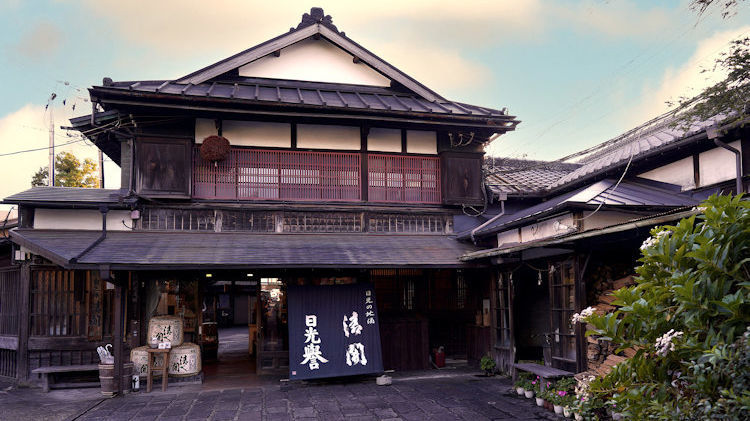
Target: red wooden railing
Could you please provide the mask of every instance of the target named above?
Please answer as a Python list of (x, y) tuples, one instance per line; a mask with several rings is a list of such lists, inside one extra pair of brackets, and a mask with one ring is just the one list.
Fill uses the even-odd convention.
[[(228, 157), (217, 163), (203, 161), (196, 146), (193, 156), (193, 197), (208, 199), (253, 200), (330, 201), (362, 201), (361, 161), (359, 153), (291, 151), (232, 148)], [(370, 201), (379, 202), (422, 203), (441, 203), (439, 158), (435, 157), (423, 157), (371, 154), (368, 157), (368, 193)]]
[(203, 161), (197, 148), (194, 154), (193, 177), (193, 196), (197, 198), (236, 199), (356, 201), (361, 200), (360, 154), (355, 153), (282, 151), (268, 150), (257, 150), (233, 148), (227, 158), (217, 163)]
[(394, 155), (369, 154), (368, 159), (368, 197), (370, 201), (379, 202), (428, 203), (441, 203), (441, 198), (439, 157), (421, 157)]

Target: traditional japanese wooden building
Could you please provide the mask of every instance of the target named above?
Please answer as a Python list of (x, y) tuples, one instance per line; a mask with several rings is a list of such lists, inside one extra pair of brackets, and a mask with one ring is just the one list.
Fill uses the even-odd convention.
[(605, 142), (575, 163), (529, 161), (495, 158), (490, 165), (487, 184), (495, 197), (503, 203), (484, 224), (458, 236), (462, 240), (483, 246), (483, 250), (466, 254), (461, 261), (490, 263), (498, 270), (492, 284), (493, 352), (502, 370), (510, 373), (518, 360), (540, 360), (549, 366), (575, 373), (591, 370), (595, 374), (601, 374), (628, 356), (627, 352), (614, 355), (615, 346), (584, 335), (584, 327), (571, 323), (571, 315), (593, 305), (601, 312), (613, 309), (611, 291), (631, 284), (641, 245), (652, 227), (671, 223), (698, 213), (696, 206), (711, 194), (733, 194), (746, 192), (750, 173), (750, 132), (746, 126), (747, 116), (719, 117), (689, 124), (679, 115), (667, 114)]
[(321, 9), (313, 8), (296, 27), (275, 38), (175, 80), (113, 81), (108, 78), (90, 89), (92, 114), (70, 120), (72, 129), (82, 132), (121, 168), (121, 190), (38, 187), (8, 197), (3, 202), (19, 206), (19, 226), (9, 232), (13, 243), (13, 262), (0, 272), (0, 375), (34, 382), (34, 368), (83, 365), (97, 362), (95, 347), (113, 342), (116, 366), (128, 359), (128, 350), (149, 342), (145, 328), (155, 315), (173, 315), (183, 318), (186, 336), (201, 345), (204, 323), (248, 324), (253, 373), (288, 372), (289, 366), (286, 290), (291, 285), (323, 286), (367, 282), (373, 285), (379, 314), (384, 369), (427, 369), (431, 349), (443, 346), (448, 356), (476, 359), (489, 347), (490, 262), (459, 259), (480, 247), (455, 239), (455, 234), (477, 224), (463, 210), (486, 205), (482, 168), (483, 147), (491, 137), (513, 130), (519, 121), (505, 111), (447, 100), (347, 37)]

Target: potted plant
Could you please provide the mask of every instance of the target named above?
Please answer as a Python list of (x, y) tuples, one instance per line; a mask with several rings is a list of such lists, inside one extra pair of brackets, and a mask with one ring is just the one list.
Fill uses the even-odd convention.
[(525, 387), (524, 387), (529, 379), (529, 374), (524, 372), (523, 373), (519, 373), (516, 381), (514, 384), (516, 391), (519, 396), (523, 396), (525, 392)]
[(551, 394), (551, 399), (553, 404), (554, 412), (559, 415), (563, 415), (563, 407), (564, 397), (569, 393), (564, 390), (553, 390)]
[(541, 395), (541, 381), (542, 381), (539, 376), (535, 376), (537, 377), (535, 379), (531, 381), (532, 386), (535, 396), (537, 406), (542, 407), (544, 404), (544, 400), (542, 396)]
[(496, 364), (493, 358), (492, 358), (488, 352), (486, 355), (481, 358), (480, 363), (480, 368), (484, 371), (486, 376), (489, 377), (494, 375), (494, 371)]

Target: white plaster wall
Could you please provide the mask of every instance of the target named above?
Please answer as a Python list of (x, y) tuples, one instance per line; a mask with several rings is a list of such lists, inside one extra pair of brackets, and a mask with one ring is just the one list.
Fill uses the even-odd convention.
[[(573, 232), (574, 222), (573, 214), (564, 214), (557, 217), (537, 223), (522, 227), (521, 230), (521, 242), (525, 243), (528, 242), (552, 237)], [(570, 229), (565, 228), (570, 226)]]
[(391, 81), (364, 63), (353, 63), (353, 57), (348, 53), (323, 38), (318, 40), (309, 38), (282, 49), (279, 57), (268, 55), (238, 68), (240, 76), (338, 83), (344, 83), (388, 87)]
[(300, 124), (297, 127), (297, 148), (324, 149), (358, 150), (361, 148), (360, 127), (342, 126), (320, 125)]
[(392, 152), (401, 152), (401, 130), (397, 129), (371, 128), (368, 135), (367, 142), (367, 147), (369, 151)]
[[(34, 220), (34, 229), (41, 229), (72, 230), (101, 230), (102, 224), (101, 213), (97, 210), (53, 209), (43, 209), (39, 208), (35, 209)], [(108, 212), (107, 217), (107, 231), (125, 231), (130, 230), (122, 224), (123, 219), (128, 226), (132, 228), (133, 222), (130, 218), (130, 212), (126, 210), (113, 210)]]
[(432, 131), (407, 130), (407, 153), (432, 154), (437, 154), (437, 143), (436, 132)]
[(639, 215), (612, 211), (599, 211), (592, 215), (591, 211), (583, 212), (583, 230), (585, 231), (593, 229), (601, 228), (619, 224), (632, 220), (639, 217)]
[(195, 120), (195, 142), (200, 145), (206, 137), (218, 134), (215, 123), (215, 119), (205, 119), (199, 118)]
[(498, 248), (506, 244), (519, 243), (521, 239), (520, 234), (518, 229), (514, 229), (503, 232), (497, 234)]
[(673, 184), (681, 186), (683, 191), (695, 188), (693, 166), (693, 157), (688, 157), (665, 165), (661, 167), (638, 175), (640, 177), (651, 180)]
[[(704, 186), (736, 178), (736, 166), (735, 155), (731, 152), (722, 148), (716, 148), (699, 154), (700, 185)], [(730, 142), (728, 145), (741, 151), (741, 145), (740, 141)]]
[[(222, 123), (222, 135), (229, 140), (231, 145), (240, 146), (277, 147), (287, 148), (291, 147), (291, 125), (287, 123), (248, 121), (224, 120)], [(218, 134), (213, 119), (196, 119), (195, 131), (196, 135), (196, 143), (200, 144), (205, 137)]]

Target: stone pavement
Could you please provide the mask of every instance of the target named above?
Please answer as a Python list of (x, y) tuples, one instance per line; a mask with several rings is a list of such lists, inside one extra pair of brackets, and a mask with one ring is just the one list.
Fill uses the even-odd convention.
[[(518, 397), (512, 392), (510, 379), (500, 377), (486, 378), (467, 372), (446, 373), (442, 371), (414, 373), (410, 376), (395, 376), (391, 386), (377, 386), (372, 377), (345, 381), (296, 383), (285, 386), (274, 385), (249, 388), (206, 391), (197, 386), (172, 387), (166, 392), (132, 393), (122, 397), (92, 400), (93, 394), (86, 392), (78, 396), (79, 410), (76, 416), (69, 413), (73, 401), (63, 399), (58, 407), (66, 413), (56, 414), (57, 409), (49, 406), (51, 396), (32, 389), (18, 389), (0, 396), (0, 419), (16, 420), (23, 419), (134, 420), (269, 420), (460, 420), (517, 420), (559, 419), (559, 417), (534, 405), (533, 400)], [(33, 395), (40, 404), (47, 404), (47, 415), (40, 418), (39, 413), (27, 403)], [(13, 401), (26, 393), (27, 404), (20, 407)]]

